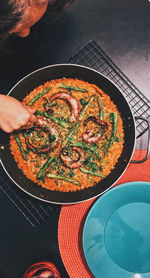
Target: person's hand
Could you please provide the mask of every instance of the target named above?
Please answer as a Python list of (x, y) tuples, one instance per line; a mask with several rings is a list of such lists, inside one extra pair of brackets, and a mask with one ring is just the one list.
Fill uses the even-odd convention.
[(14, 98), (10, 96), (2, 95), (0, 95), (0, 128), (4, 131), (8, 133), (9, 133), (20, 128), (25, 125), (30, 121), (31, 122), (36, 122), (37, 120), (37, 118), (32, 114), (36, 111), (32, 109), (28, 109), (27, 107), (23, 106), (23, 104)]

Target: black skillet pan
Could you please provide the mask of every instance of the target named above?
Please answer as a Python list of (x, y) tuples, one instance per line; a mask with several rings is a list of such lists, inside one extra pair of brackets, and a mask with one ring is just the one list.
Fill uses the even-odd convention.
[(10, 152), (9, 137), (5, 140), (4, 147), (0, 150), (1, 158), (1, 162), (4, 169), (10, 178), (17, 186), (30, 195), (41, 200), (53, 203), (60, 204), (68, 204), (80, 202), (85, 200), (90, 199), (103, 193), (113, 186), (114, 183), (119, 179), (126, 169), (131, 159), (134, 150), (135, 144), (135, 125), (133, 116), (129, 106), (126, 100), (122, 94), (116, 86), (109, 80), (107, 78), (96, 71), (89, 68), (77, 65), (65, 64), (54, 65), (45, 67), (35, 71), (30, 74), (26, 76), (21, 80), (13, 87), (9, 93), (9, 95), (21, 101), (23, 100), (26, 95), (36, 87), (51, 79), (63, 78), (64, 77), (77, 78), (88, 82), (93, 83), (100, 87), (104, 92), (110, 96), (112, 100), (116, 105), (120, 113), (123, 120), (124, 131), (125, 135), (125, 141), (123, 150), (122, 154), (117, 163), (115, 167), (110, 174), (95, 186), (80, 191), (72, 192), (63, 192), (51, 191), (43, 188), (37, 185), (27, 178), (18, 167), (12, 156)]

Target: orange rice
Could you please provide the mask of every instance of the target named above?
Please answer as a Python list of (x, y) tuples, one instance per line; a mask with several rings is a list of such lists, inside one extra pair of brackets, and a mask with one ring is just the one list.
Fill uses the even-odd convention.
[[(84, 124), (85, 119), (89, 116), (94, 116), (99, 119), (99, 112), (100, 114), (97, 98), (99, 95), (103, 108), (104, 120), (108, 126), (106, 133), (102, 137), (97, 144), (98, 150), (101, 156), (101, 161), (99, 161), (95, 155), (94, 162), (97, 166), (98, 171), (101, 167), (101, 172), (105, 177), (108, 176), (111, 171), (115, 166), (123, 150), (124, 139), (123, 122), (116, 106), (107, 94), (95, 85), (81, 80), (69, 78), (63, 78), (61, 79), (51, 80), (39, 86), (27, 95), (23, 101), (24, 104), (28, 106), (29, 103), (34, 97), (45, 89), (51, 86), (51, 90), (50, 90), (36, 101), (35, 101), (31, 107), (37, 110), (45, 111), (43, 105), (45, 102), (45, 98), (47, 99), (54, 94), (58, 92), (66, 92), (75, 97), (79, 104), (80, 112), (83, 108), (80, 101), (82, 99), (88, 101), (92, 95), (95, 95), (94, 99), (86, 112), (75, 135), (75, 142), (82, 142), (83, 134), (87, 128)], [(95, 186), (102, 178), (98, 176), (91, 175), (81, 172), (79, 168), (73, 170), (73, 179), (77, 180), (81, 185), (77, 185), (71, 182), (58, 179), (49, 178), (46, 176), (48, 172), (53, 174), (57, 174), (58, 169), (53, 169), (51, 163), (44, 173), (44, 182), (37, 180), (37, 175), (38, 173), (49, 157), (53, 156), (55, 159), (59, 157), (62, 147), (61, 142), (57, 148), (49, 152), (47, 156), (43, 155), (41, 157), (33, 151), (28, 152), (28, 148), (24, 137), (21, 130), (18, 135), (25, 151), (27, 151), (27, 160), (24, 160), (22, 156), (13, 134), (10, 137), (10, 146), (11, 152), (18, 166), (28, 178), (37, 184), (50, 190), (62, 191), (64, 192), (82, 190), (85, 188)], [(118, 120), (116, 138), (117, 138), (109, 149), (107, 153), (103, 153), (103, 144), (108, 137), (110, 139), (112, 132), (112, 124), (110, 120), (110, 114), (116, 112), (117, 112)], [(62, 100), (56, 100), (56, 107), (51, 108), (54, 110), (55, 116), (67, 119), (71, 116), (71, 111), (67, 103)], [(59, 89), (61, 85), (75, 86), (76, 87), (85, 89), (89, 92), (83, 92), (71, 90), (71, 92), (66, 89)], [(61, 135), (61, 141), (63, 141), (70, 129), (63, 128), (62, 126), (57, 126)], [(70, 169), (60, 161), (59, 168), (67, 177), (70, 173)], [(84, 150), (85, 160), (89, 154)], [(95, 124), (90, 122), (91, 126)], [(87, 127), (90, 127), (89, 123)]]

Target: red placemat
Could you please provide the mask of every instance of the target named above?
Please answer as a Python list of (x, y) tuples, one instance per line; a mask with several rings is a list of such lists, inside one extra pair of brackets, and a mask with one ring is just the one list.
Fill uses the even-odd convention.
[[(96, 199), (95, 197), (94, 199), (80, 203), (79, 204), (63, 206), (61, 210), (58, 226), (58, 240), (61, 257), (68, 273), (71, 278), (80, 278), (78, 277), (86, 278), (90, 278), (94, 277), (90, 271), (86, 263), (83, 252), (82, 247), (82, 232), (86, 216), (91, 206)], [(141, 164), (134, 164), (130, 163), (126, 171), (123, 175), (115, 185), (121, 184), (126, 182), (137, 181), (146, 181), (150, 182), (150, 156), (148, 160)], [(144, 150), (136, 150), (133, 159), (140, 158), (144, 156), (145, 152)]]

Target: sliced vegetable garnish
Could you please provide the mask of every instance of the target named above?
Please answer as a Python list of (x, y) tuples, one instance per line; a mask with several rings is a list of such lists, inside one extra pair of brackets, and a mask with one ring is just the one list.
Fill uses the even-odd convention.
[(94, 144), (92, 145), (87, 144), (83, 142), (77, 142), (73, 144), (74, 146), (82, 148), (86, 150), (89, 150), (90, 151), (97, 157), (100, 162), (101, 158), (101, 155), (98, 148)]
[(84, 107), (88, 104), (88, 101), (85, 101), (82, 97), (80, 100), (81, 105)]

